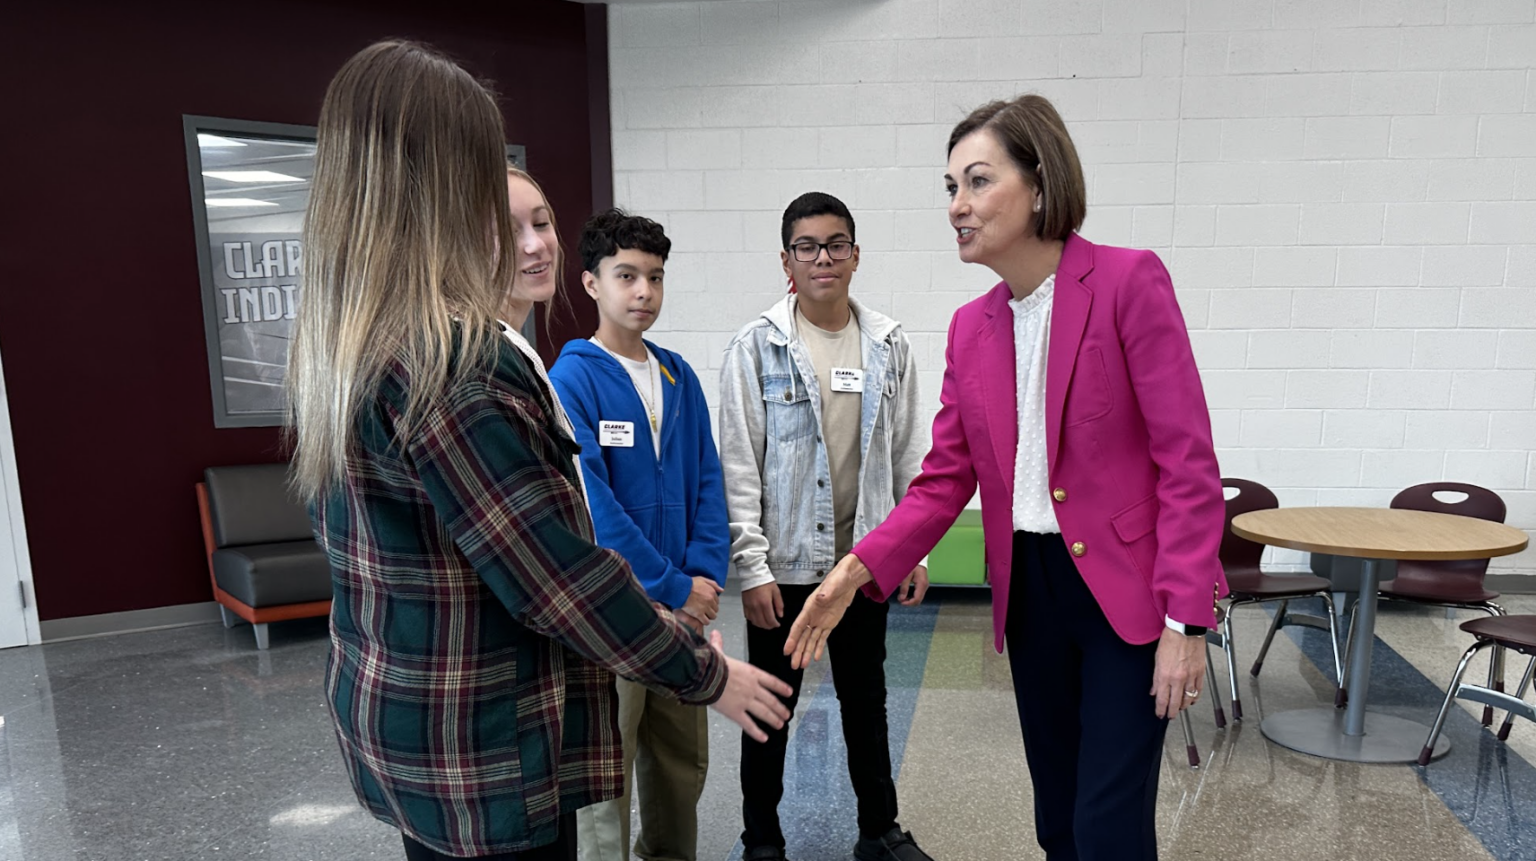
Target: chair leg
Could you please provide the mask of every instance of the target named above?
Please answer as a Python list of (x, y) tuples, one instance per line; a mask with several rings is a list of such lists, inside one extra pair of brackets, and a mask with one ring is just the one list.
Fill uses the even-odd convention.
[(1343, 673), (1337, 628), (1338, 624), (1337, 616), (1331, 595), (1324, 592), (1322, 596), (1324, 603), (1329, 625), (1330, 644), (1332, 651), (1335, 668), (1335, 678), (1338, 685), (1336, 692), (1335, 703), (1336, 707), (1342, 707), (1344, 703)]
[(258, 650), (266, 650), (269, 648), (269, 623), (259, 623), (253, 625)]
[(1209, 643), (1207, 642), (1205, 652), (1207, 667), (1207, 677), (1209, 681), (1207, 688), (1211, 696), (1211, 701), (1213, 709), (1215, 726), (1219, 729), (1224, 729), (1227, 723), (1225, 714), (1221, 703), (1219, 687), (1215, 680), (1216, 673), (1213, 660), (1209, 651)]
[(1195, 769), (1199, 767), (1201, 761), (1195, 739), (1189, 709), (1185, 708), (1180, 713), (1182, 726), (1186, 744), (1186, 751), (1190, 768)]
[(1340, 675), (1340, 690), (1336, 697), (1336, 704), (1341, 708), (1347, 705), (1348, 700), (1349, 668), (1349, 659), (1352, 652), (1359, 607), (1359, 598), (1350, 605), (1349, 614), (1349, 627), (1346, 633), (1345, 644), (1343, 655), (1344, 664)]
[(227, 607), (220, 605), (219, 609), (223, 626), (227, 629), (232, 628), (239, 624), (242, 620)]
[(1468, 648), (1460, 661), (1447, 690), (1445, 698), (1418, 759), (1418, 765), (1427, 766), (1431, 759), (1434, 746), (1442, 729), (1449, 711), (1456, 698), (1456, 693), (1466, 669), (1477, 652), (1486, 646), (1490, 645), (1490, 641), (1478, 641)]
[(1238, 722), (1242, 721), (1242, 711), (1240, 695), (1235, 668), (1236, 661), (1232, 635), (1232, 612), (1235, 606), (1229, 606), (1222, 623), (1223, 627), (1223, 649), (1225, 656), (1228, 670), (1233, 721)]
[[(1504, 647), (1496, 645), (1490, 658), (1488, 688), (1501, 693), (1505, 691), (1504, 677), (1505, 651)], [(1489, 602), (1482, 608), (1492, 616), (1501, 616), (1507, 613), (1500, 605)], [(1491, 727), (1493, 722), (1493, 706), (1485, 705), (1482, 718), (1482, 726)]]
[(1284, 620), (1288, 609), (1289, 600), (1282, 600), (1270, 626), (1254, 664), (1250, 670), (1250, 675), (1255, 677), (1259, 675), (1268, 650), (1278, 629), (1285, 624)]
[[(1488, 688), (1498, 692), (1504, 692), (1504, 686), (1502, 669), (1503, 647), (1495, 645), (1490, 656), (1488, 674)], [(1482, 726), (1490, 728), (1493, 724), (1494, 708), (1490, 705), (1484, 705), (1481, 721)]]
[[(1523, 700), (1532, 683), (1533, 677), (1536, 673), (1536, 657), (1534, 655), (1523, 676), (1516, 695), (1519, 699)], [(1512, 711), (1507, 714), (1497, 736), (1500, 741), (1507, 741), (1515, 715)]]

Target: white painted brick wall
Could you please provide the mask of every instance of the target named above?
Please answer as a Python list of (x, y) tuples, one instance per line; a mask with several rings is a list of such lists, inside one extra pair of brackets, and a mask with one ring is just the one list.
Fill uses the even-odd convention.
[[(1512, 523), (1536, 531), (1536, 70), (1536, 0), (885, 0), (878, 2), (713, 1), (610, 6), (613, 147), (617, 201), (665, 223), (675, 243), (668, 279), (672, 297), (655, 333), (702, 371), (710, 401), (723, 349), (734, 330), (783, 293), (777, 236), (781, 210), (797, 193), (818, 188), (844, 197), (857, 215), (863, 261), (853, 289), (873, 306), (901, 318), (913, 340), (930, 409), (936, 407), (947, 325), (952, 311), (996, 281), (992, 273), (957, 262), (944, 211), (943, 148), (952, 124), (982, 101), (1034, 90), (1052, 98), (1071, 125), (1089, 181), (1088, 239), (1155, 249), (1171, 269), (1205, 384), (1223, 470), (1271, 484), (1286, 504), (1384, 504), (1403, 485), (1439, 479), (1481, 482), (1506, 495)], [(1496, 571), (1536, 573), (1536, 550), (1493, 563)]]

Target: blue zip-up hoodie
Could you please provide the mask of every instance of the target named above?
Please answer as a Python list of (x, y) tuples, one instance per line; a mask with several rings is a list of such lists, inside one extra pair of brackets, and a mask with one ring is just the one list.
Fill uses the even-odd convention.
[[(713, 437), (707, 405), (696, 374), (679, 355), (645, 342), (663, 366), (661, 408), (663, 417), (660, 463), (656, 456), (648, 414), (626, 370), (602, 348), (585, 339), (569, 341), (548, 374), (574, 426), (598, 543), (623, 555), (650, 598), (674, 609), (683, 606), (692, 591), (692, 577), (704, 576), (724, 586), (728, 566), (730, 538), (721, 467)], [(633, 447), (600, 447), (596, 434), (599, 421), (633, 421), (635, 431)]]

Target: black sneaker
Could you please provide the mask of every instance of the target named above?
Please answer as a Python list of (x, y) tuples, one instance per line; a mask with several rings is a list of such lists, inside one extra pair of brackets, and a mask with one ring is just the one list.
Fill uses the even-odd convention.
[(854, 857), (860, 861), (934, 861), (931, 857), (918, 847), (910, 832), (904, 832), (898, 827), (893, 828), (880, 838), (860, 838), (854, 847)]
[(743, 856), (743, 861), (786, 861), (784, 849), (768, 846), (760, 846), (746, 850)]

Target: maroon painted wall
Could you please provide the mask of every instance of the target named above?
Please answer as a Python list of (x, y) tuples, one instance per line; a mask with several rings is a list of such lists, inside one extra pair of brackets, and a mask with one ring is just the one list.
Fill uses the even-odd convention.
[[(210, 600), (211, 595), (192, 488), (206, 466), (282, 460), (278, 430), (214, 428), (182, 122), (182, 114), (314, 125), (327, 81), (351, 53), (382, 37), (422, 39), (448, 53), (500, 91), (509, 141), (526, 145), (529, 164), (550, 195), (569, 248), (593, 205), (608, 205), (612, 189), (594, 188), (593, 177), (610, 174), (605, 111), (590, 111), (589, 92), (607, 87), (605, 10), (557, 0), (524, 0), (496, 5), (450, 0), (422, 3), (270, 0), (261, 4), (133, 4), (59, 0), (11, 8), (0, 66), (6, 132), (0, 139), (7, 172), (0, 239), (8, 278), (0, 293), (0, 338), (39, 615), (45, 620)], [(554, 340), (557, 344), (590, 324), (567, 315)]]

